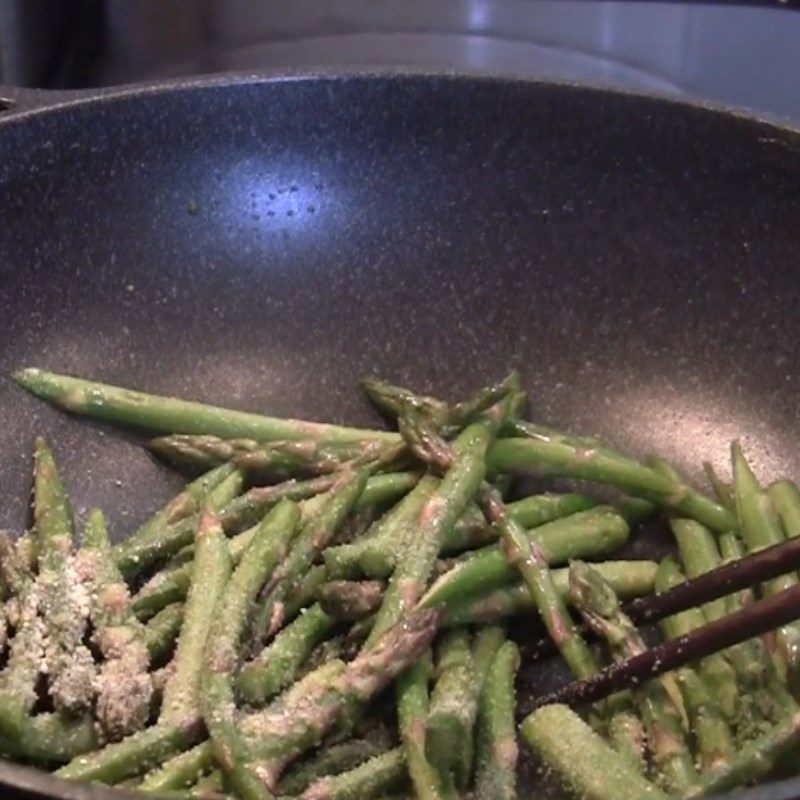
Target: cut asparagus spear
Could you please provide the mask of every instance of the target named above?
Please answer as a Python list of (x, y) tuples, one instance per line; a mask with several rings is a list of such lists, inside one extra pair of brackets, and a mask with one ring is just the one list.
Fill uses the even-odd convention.
[(144, 628), (144, 637), (151, 665), (156, 666), (162, 666), (169, 658), (174, 651), (183, 621), (184, 611), (184, 603), (176, 602), (165, 607), (149, 620)]
[(214, 611), (230, 575), (230, 562), (224, 537), (217, 519), (209, 508), (201, 512), (195, 542), (194, 579), (187, 599), (183, 622), (171, 675), (165, 688), (159, 719), (156, 725), (103, 748), (95, 753), (77, 758), (58, 771), (60, 777), (74, 780), (115, 784), (129, 777), (143, 774), (203, 740), (204, 733), (200, 703), (200, 682), (203, 652)]
[(540, 758), (544, 766), (551, 768), (578, 796), (587, 800), (667, 800), (668, 796), (632, 768), (625, 759), (613, 750), (576, 714), (566, 706), (555, 704), (543, 707), (529, 715), (521, 724), (521, 733), (527, 743)]
[(88, 600), (87, 592), (76, 570), (72, 553), (73, 537), (72, 514), (65, 489), (57, 470), (53, 455), (43, 439), (38, 438), (35, 448), (34, 495), (34, 519), (39, 545), (39, 583), (42, 588), (42, 614), (45, 621), (45, 644), (43, 670), (48, 679), (48, 692), (56, 709), (70, 715), (81, 713), (89, 709), (92, 702), (95, 667), (92, 655), (82, 641), (87, 622)]
[[(487, 592), (469, 595), (462, 599), (445, 603), (444, 627), (455, 627), (460, 625), (496, 623), (512, 616), (533, 613), (537, 611), (527, 586), (521, 583), (511, 584)], [(605, 561), (594, 565), (620, 598), (629, 599), (646, 595), (653, 591), (657, 565), (649, 561)], [(552, 570), (551, 575), (556, 590), (562, 599), (569, 603), (569, 568)]]
[[(742, 536), (750, 552), (781, 543), (785, 538), (775, 511), (767, 494), (761, 487), (746, 461), (739, 443), (733, 443), (732, 452), (735, 502)], [(800, 687), (800, 622), (793, 622), (780, 627), (776, 632), (776, 640), (780, 654), (786, 666), (788, 682), (795, 688)], [(764, 592), (770, 596), (799, 583), (797, 574), (789, 573), (767, 582), (763, 587)]]
[[(271, 800), (272, 795), (255, 768), (253, 754), (237, 726), (234, 692), (234, 672), (237, 666), (239, 645), (246, 628), (250, 608), (263, 584), (268, 581), (286, 555), (297, 530), (300, 512), (296, 504), (286, 500), (276, 506), (264, 520), (241, 562), (233, 574), (217, 606), (206, 644), (203, 661), (200, 703), (215, 755), (230, 784), (243, 800)], [(223, 545), (220, 558), (230, 564), (228, 549)]]
[(389, 792), (403, 786), (406, 776), (406, 760), (403, 748), (398, 747), (374, 758), (347, 772), (334, 776), (324, 777), (314, 782), (303, 791), (297, 800), (365, 800), (365, 798), (378, 797), (378, 793)]
[(491, 436), (486, 426), (477, 423), (468, 427), (455, 441), (456, 460), (441, 482), (431, 493), (419, 512), (417, 535), (406, 549), (393, 575), (366, 646), (371, 646), (387, 630), (398, 622), (408, 610), (414, 607), (424, 591), (447, 530), (453, 526), (475, 494), (484, 476), (484, 456)]
[(723, 506), (685, 484), (679, 483), (661, 474), (656, 470), (601, 446), (577, 446), (562, 436), (534, 436), (536, 437), (501, 439), (494, 443), (487, 456), (489, 468), (499, 472), (534, 471), (611, 484), (635, 496), (640, 496), (697, 520), (715, 530), (726, 531), (736, 526), (736, 520), (732, 513)]
[(429, 705), (428, 676), (428, 667), (424, 661), (418, 661), (397, 679), (398, 721), (403, 755), (413, 787), (415, 796), (421, 800), (446, 800), (446, 787), (442, 785), (445, 777), (433, 767), (426, 756), (426, 724)]
[(426, 727), (425, 751), (429, 760), (442, 775), (452, 774), (456, 787), (464, 790), (471, 776), (473, 752), (473, 729), (477, 713), (479, 687), (468, 632), (463, 629), (455, 629), (444, 634), (436, 649), (436, 680), (431, 695)]
[(697, 745), (701, 769), (705, 770), (722, 768), (731, 757), (734, 751), (734, 743), (732, 734), (723, 713), (712, 696), (705, 682), (693, 668), (684, 667), (676, 671), (675, 677), (682, 694), (683, 701)]
[(321, 607), (333, 618), (346, 621), (355, 621), (365, 618), (375, 611), (380, 605), (385, 587), (385, 583), (378, 581), (363, 581), (357, 582), (340, 580), (327, 583), (321, 587), (318, 593), (318, 599)]
[(76, 557), (77, 568), (88, 588), (90, 603), (90, 618), (94, 627), (93, 640), (104, 659), (94, 685), (97, 694), (95, 713), (107, 741), (117, 741), (143, 728), (149, 716), (153, 692), (152, 680), (148, 673), (149, 655), (144, 628), (133, 613), (128, 589), (111, 556), (109, 540), (103, 513), (96, 509), (89, 513), (84, 534), (83, 547)]
[(506, 628), (503, 624), (489, 624), (478, 629), (473, 637), (472, 652), (475, 669), (475, 674), (479, 692), (481, 691), (495, 656), (507, 639)]
[(47, 767), (67, 762), (86, 753), (96, 750), (99, 744), (96, 727), (90, 715), (86, 714), (69, 720), (57, 712), (24, 717), (16, 734), (13, 738), (0, 737), (0, 754)]
[(160, 539), (168, 527), (198, 513), (207, 496), (236, 471), (233, 464), (222, 464), (208, 471), (190, 483), (176, 496), (169, 501), (166, 505), (147, 520), (125, 540), (126, 548), (133, 548), (151, 541)]
[(520, 662), (519, 651), (513, 642), (507, 641), (497, 652), (492, 662), (480, 694), (476, 751), (475, 795), (479, 798), (492, 798), (496, 800), (516, 800), (516, 772), (518, 749), (515, 727), (515, 697), (514, 680)]
[(37, 700), (36, 686), (44, 658), (45, 626), (39, 614), (41, 603), (41, 587), (33, 582), (19, 599), (19, 608), (16, 632), (10, 644), (8, 661), (0, 676), (0, 736), (12, 742), (21, 737), (24, 724)]
[(283, 480), (301, 475), (315, 475), (332, 473), (342, 469), (345, 463), (357, 460), (362, 463), (398, 453), (399, 446), (388, 444), (380, 439), (372, 438), (362, 441), (339, 443), (327, 443), (312, 439), (276, 441), (265, 444), (252, 439), (226, 439), (204, 435), (175, 434), (150, 440), (150, 449), (171, 461), (199, 468), (206, 468), (232, 461), (240, 468), (248, 472), (256, 472), (273, 480)]
[[(715, 653), (698, 663), (698, 669), (714, 700), (730, 722), (736, 720), (739, 715), (740, 698), (736, 680), (736, 675), (730, 663), (722, 653)], [(667, 639), (677, 639), (703, 626), (707, 621), (702, 611), (697, 608), (692, 608), (661, 620), (660, 626)], [(655, 587), (657, 592), (664, 592), (680, 584), (685, 580), (673, 558), (666, 558), (660, 562), (656, 578)]]
[(734, 757), (725, 764), (702, 775), (699, 782), (689, 793), (689, 797), (722, 793), (768, 774), (782, 755), (800, 742), (800, 714), (795, 712), (769, 731), (738, 750)]
[(355, 442), (374, 437), (393, 443), (400, 442), (397, 434), (290, 419), (282, 419), (218, 407), (171, 397), (150, 394), (58, 374), (34, 368), (26, 368), (15, 373), (14, 378), (18, 384), (36, 396), (68, 411), (111, 422), (139, 427), (165, 433), (191, 433), (215, 435), (225, 438), (251, 438), (260, 441), (313, 438), (323, 442)]
[[(380, 762), (375, 758), (388, 752), (391, 745), (391, 737), (382, 731), (370, 731), (369, 738), (349, 740), (325, 747), (305, 761), (296, 763), (286, 771), (279, 784), (279, 794), (294, 796), (300, 794), (313, 784), (323, 784), (329, 788), (333, 777), (342, 776), (337, 783), (346, 783), (354, 790), (357, 784), (358, 791), (363, 792), (368, 790), (358, 779), (353, 777), (354, 770), (361, 765), (373, 761), (366, 774), (373, 775), (379, 771)], [(402, 777), (405, 773), (405, 766), (404, 761), (399, 771)], [(313, 791), (322, 792), (318, 785)], [(363, 797), (359, 793), (353, 797)]]
[(508, 564), (520, 574), (553, 641), (575, 677), (580, 679), (597, 672), (598, 666), (593, 654), (577, 630), (564, 602), (556, 589), (550, 572), (548, 555), (544, 549), (529, 539), (525, 530), (510, 517), (498, 493), (493, 488), (485, 486), (481, 492), (483, 505), (486, 516), (499, 530), (503, 549)]
[(263, 711), (245, 719), (241, 728), (259, 757), (258, 773), (266, 785), (274, 788), (282, 770), (290, 762), (319, 743), (332, 726), (352, 709), (368, 700), (417, 660), (427, 648), (439, 625), (441, 614), (434, 610), (414, 610), (399, 624), (388, 630), (374, 647), (363, 651), (348, 665), (329, 662), (324, 666), (338, 669), (320, 669), (304, 678), (283, 697)]
[[(542, 554), (547, 563), (556, 565), (577, 557), (591, 558), (609, 554), (623, 545), (629, 537), (629, 526), (614, 508), (598, 507), (533, 529), (528, 535), (530, 541)], [(496, 546), (491, 546), (469, 554), (455, 563), (454, 567), (439, 578), (426, 593), (424, 602), (429, 605), (452, 602), (509, 583), (517, 577), (517, 570), (510, 565), (502, 549)]]
[(520, 376), (515, 370), (497, 383), (481, 388), (467, 400), (459, 403), (449, 404), (435, 398), (417, 394), (404, 387), (397, 386), (373, 377), (361, 380), (362, 386), (370, 399), (384, 414), (396, 418), (401, 417), (410, 409), (433, 421), (439, 427), (462, 427), (474, 421), (476, 417), (509, 394), (519, 390)]
[(365, 487), (369, 472), (368, 466), (354, 469), (349, 468), (339, 473), (336, 481), (329, 491), (318, 512), (312, 515), (303, 525), (288, 555), (271, 576), (262, 592), (263, 600), (256, 614), (252, 629), (254, 639), (260, 642), (278, 632), (285, 623), (285, 604), (295, 584), (300, 581), (312, 566), (315, 559), (331, 539), (353, 509)]
[(315, 647), (336, 626), (336, 620), (330, 616), (317, 604), (308, 609), (280, 632), (270, 644), (254, 659), (243, 667), (236, 680), (236, 687), (239, 697), (249, 705), (258, 706), (264, 703), (294, 681)]
[(147, 775), (136, 787), (136, 791), (152, 794), (174, 789), (182, 789), (191, 786), (213, 768), (216, 762), (211, 742), (207, 740), (169, 760), (158, 769)]
[[(192, 541), (198, 522), (196, 514), (165, 526), (151, 526), (146, 533), (124, 541), (114, 547), (112, 551), (116, 566), (127, 580), (132, 580), (143, 570), (165, 556), (172, 555), (184, 545)], [(242, 472), (234, 471), (209, 490), (206, 500), (215, 508), (225, 509), (222, 514), (226, 522), (232, 517), (238, 516), (231, 511), (241, 507), (245, 498), (237, 498), (241, 491), (243, 480)], [(235, 497), (239, 502), (234, 502)]]
[(780, 518), (786, 536), (793, 538), (800, 536), (800, 492), (795, 484), (790, 481), (778, 481), (769, 486), (767, 492), (772, 503)]
[(184, 725), (157, 725), (136, 733), (119, 742), (108, 745), (100, 750), (77, 757), (56, 772), (56, 776), (64, 779), (85, 782), (94, 782), (113, 785), (126, 779), (149, 771), (199, 742), (204, 737), (199, 718), (195, 717)]
[[(661, 780), (670, 792), (683, 793), (696, 782), (697, 776), (692, 757), (683, 733), (680, 712), (673, 703), (662, 678), (647, 682), (641, 689), (634, 692), (640, 703), (655, 765)], [(647, 649), (637, 629), (626, 615), (621, 611), (618, 599), (599, 573), (583, 562), (571, 563), (570, 584), (574, 602), (590, 627), (607, 641), (616, 660), (620, 661), (643, 652)]]

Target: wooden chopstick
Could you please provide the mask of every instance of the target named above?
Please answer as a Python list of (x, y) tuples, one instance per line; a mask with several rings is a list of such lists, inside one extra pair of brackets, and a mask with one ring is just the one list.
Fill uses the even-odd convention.
[[(721, 566), (659, 594), (654, 594), (632, 601), (623, 607), (624, 613), (637, 625), (655, 622), (671, 615), (750, 587), (800, 568), (800, 538), (793, 538)], [(532, 660), (556, 654), (557, 650), (551, 638), (544, 637), (525, 649), (526, 661)], [(578, 628), (582, 636), (592, 636), (591, 632), (583, 622)]]
[(589, 678), (572, 683), (557, 691), (534, 699), (531, 707), (526, 712), (544, 705), (555, 703), (574, 705), (595, 702), (618, 690), (629, 687), (779, 627), (800, 617), (800, 584), (755, 603), (746, 608), (703, 626), (686, 635), (650, 649), (608, 667)]

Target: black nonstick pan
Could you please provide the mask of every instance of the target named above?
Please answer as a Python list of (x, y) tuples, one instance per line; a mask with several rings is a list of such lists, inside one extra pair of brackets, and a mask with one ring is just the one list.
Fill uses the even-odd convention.
[[(119, 433), (70, 418), (22, 394), (8, 379), (13, 368), (29, 365), (271, 413), (362, 424), (377, 422), (355, 382), (368, 372), (455, 398), (517, 366), (523, 373), (534, 419), (603, 437), (636, 455), (658, 450), (696, 478), (703, 457), (725, 469), (729, 441), (740, 435), (763, 480), (800, 473), (800, 134), (789, 129), (699, 106), (596, 89), (505, 79), (396, 74), (228, 77), (72, 96), (14, 92), (0, 121), (0, 527), (21, 528), (26, 521), (32, 439), (39, 432), (51, 438), (79, 515), (91, 504), (105, 508), (118, 538), (175, 490), (177, 479)], [(2, 798), (100, 798), (110, 792), (67, 785), (21, 768), (0, 763)], [(735, 794), (737, 798), (780, 800), (800, 796), (800, 779)]]

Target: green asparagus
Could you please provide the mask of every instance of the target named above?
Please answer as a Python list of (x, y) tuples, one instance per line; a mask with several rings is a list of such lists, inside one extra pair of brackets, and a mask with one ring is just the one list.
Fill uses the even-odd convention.
[(311, 784), (302, 793), (297, 800), (364, 800), (403, 786), (406, 775), (406, 758), (403, 749), (399, 747), (376, 756), (355, 768), (337, 775), (323, 777)]
[(317, 644), (335, 627), (336, 620), (327, 614), (320, 606), (315, 604), (297, 617), (293, 622), (280, 631), (273, 641), (254, 659), (244, 666), (238, 676), (236, 683), (237, 693), (242, 700), (250, 705), (257, 706), (263, 704), (293, 681)]
[(778, 481), (768, 487), (767, 493), (775, 509), (779, 515), (786, 536), (792, 538), (800, 536), (800, 492), (795, 484), (790, 481)]
[(480, 694), (477, 728), (475, 791), (476, 797), (497, 800), (516, 800), (516, 770), (518, 751), (515, 727), (515, 697), (514, 680), (520, 661), (519, 650), (513, 642), (508, 641), (499, 648), (493, 659)]
[(426, 753), (426, 730), (429, 705), (428, 666), (421, 660), (409, 668), (397, 681), (398, 721), (402, 745), (401, 749), (413, 787), (415, 796), (420, 800), (445, 800), (448, 791), (442, 782), (450, 777), (444, 776), (434, 768), (428, 760)]
[[(761, 488), (736, 444), (731, 488), (706, 468), (717, 500), (700, 493), (664, 459), (633, 460), (592, 437), (574, 436), (518, 418), (524, 399), (516, 373), (461, 403), (448, 403), (373, 379), (364, 384), (377, 406), (397, 419), (400, 434), (273, 418), (125, 390), (28, 369), (16, 375), (21, 385), (66, 409), (159, 432), (150, 449), (171, 460), (206, 470), (122, 543), (111, 547), (103, 516), (91, 511), (80, 549), (74, 550), (72, 514), (50, 450), (37, 440), (32, 529), (16, 541), (0, 531), (0, 754), (52, 769), (61, 777), (118, 786), (169, 800), (360, 800), (400, 792), (393, 800), (510, 800), (516, 796), (515, 677), (520, 655), (501, 624), (511, 615), (537, 613), (576, 677), (591, 676), (599, 667), (569, 615), (576, 607), (618, 660), (641, 653), (645, 643), (620, 608), (619, 599), (667, 590), (684, 579), (675, 562), (623, 561), (555, 568), (574, 558), (606, 558), (629, 540), (631, 527), (663, 508), (676, 516), (670, 522), (687, 575), (698, 578), (724, 562), (800, 534), (800, 491), (788, 480)], [(800, 741), (799, 707), (783, 680), (794, 679), (799, 623), (766, 634), (620, 692), (586, 710), (590, 726), (563, 706), (542, 707), (522, 723), (522, 735), (567, 787), (590, 800), (666, 798), (662, 790), (688, 797), (731, 789), (764, 776)], [(627, 494), (610, 506), (581, 494), (540, 494), (505, 503), (521, 471), (599, 482)], [(682, 636), (755, 602), (754, 590), (741, 590), (660, 621), (665, 638)], [(771, 594), (799, 579), (791, 573), (762, 587)]]
[(200, 683), (203, 651), (214, 611), (230, 575), (230, 563), (225, 540), (219, 522), (209, 508), (201, 512), (195, 541), (196, 551), (194, 570), (196, 578), (189, 592), (171, 676), (164, 690), (160, 715), (157, 725), (134, 734), (117, 743), (113, 743), (92, 754), (77, 758), (58, 771), (59, 776), (67, 779), (99, 782), (113, 784), (132, 776), (143, 774), (199, 742), (203, 736), (200, 699)]
[[(219, 513), (221, 520), (228, 530), (234, 530), (249, 521), (261, 518), (266, 511), (283, 497), (301, 500), (329, 490), (335, 479), (331, 475), (302, 482), (291, 481), (271, 487), (256, 487), (233, 501)], [(190, 563), (182, 563), (159, 572), (141, 588), (134, 599), (134, 610), (141, 619), (146, 619), (168, 604), (185, 598), (190, 582), (192, 568)], [(391, 501), (409, 491), (417, 482), (418, 476), (414, 471), (370, 476), (357, 503), (357, 508)], [(258, 529), (257, 521), (252, 527), (231, 538), (229, 544), (231, 557), (236, 565)], [(184, 543), (190, 520), (170, 528), (176, 538)], [(290, 620), (294, 615), (287, 612), (286, 617)], [(294, 602), (294, 598), (290, 597), (286, 604)], [(174, 540), (168, 549), (176, 547)], [(294, 597), (299, 592), (296, 587)], [(306, 596), (314, 597), (312, 592)]]
[[(463, 598), (445, 603), (444, 627), (453, 627), (458, 625), (495, 623), (512, 616), (536, 613), (537, 609), (525, 584), (509, 584), (485, 593), (471, 594)], [(643, 596), (653, 591), (657, 565), (649, 561), (606, 561), (594, 565), (620, 598), (629, 599)], [(556, 590), (562, 599), (569, 603), (569, 568), (552, 570), (551, 576)]]
[(151, 665), (160, 666), (164, 664), (174, 651), (183, 621), (184, 611), (184, 603), (177, 602), (166, 606), (149, 620), (144, 628), (144, 637)]
[[(423, 477), (408, 495), (375, 524), (373, 533), (366, 540), (327, 549), (323, 555), (329, 574), (335, 578), (356, 577), (362, 569), (367, 575), (380, 570), (381, 566), (389, 560), (387, 553), (393, 553), (400, 549), (413, 532), (413, 527), (423, 506), (430, 494), (439, 484), (439, 480), (431, 475)], [(382, 576), (388, 578), (393, 567), (393, 563)]]
[(735, 756), (726, 763), (702, 775), (697, 785), (688, 793), (689, 797), (721, 793), (754, 780), (769, 773), (781, 756), (800, 743), (800, 713), (795, 712), (787, 717), (773, 729), (738, 750)]
[(168, 527), (198, 513), (207, 495), (219, 487), (222, 482), (229, 479), (236, 471), (233, 464), (222, 464), (208, 471), (189, 484), (176, 496), (125, 539), (125, 549), (134, 549), (160, 539)]
[[(772, 669), (760, 639), (754, 639), (728, 649), (724, 654), (729, 661), (744, 692), (738, 695), (739, 719), (756, 721), (757, 711), (756, 704), (767, 702), (764, 685), (768, 678), (766, 673)], [(671, 524), (688, 578), (694, 578), (721, 565), (722, 561), (716, 538), (706, 528), (691, 520), (674, 519)], [(702, 610), (706, 620), (711, 621), (720, 619), (728, 613), (730, 598), (721, 598), (705, 604)], [(702, 621), (695, 612), (696, 625)]]
[[(683, 733), (680, 712), (673, 703), (662, 678), (649, 681), (640, 689), (633, 693), (639, 697), (653, 757), (660, 778), (669, 792), (683, 793), (696, 782), (697, 776), (692, 757)], [(646, 647), (637, 629), (620, 608), (619, 600), (599, 573), (583, 562), (576, 561), (571, 564), (570, 585), (573, 601), (590, 627), (608, 642), (615, 659), (620, 660), (645, 652)]]
[(509, 394), (519, 390), (520, 377), (517, 371), (513, 371), (497, 383), (480, 389), (466, 401), (449, 404), (438, 399), (417, 394), (403, 387), (397, 386), (376, 378), (368, 378), (361, 381), (362, 386), (370, 399), (380, 411), (392, 417), (400, 418), (410, 409), (435, 423), (438, 428), (461, 428), (473, 421), (482, 413)]
[[(539, 550), (548, 564), (556, 565), (577, 557), (596, 557), (609, 554), (623, 545), (629, 537), (629, 526), (616, 510), (610, 507), (602, 506), (551, 522), (534, 529), (528, 535), (531, 544)], [(496, 546), (490, 546), (481, 550), (470, 553), (436, 581), (426, 594), (423, 602), (427, 605), (452, 602), (511, 582), (516, 576), (516, 569), (509, 563), (502, 549)]]
[(488, 624), (477, 630), (474, 635), (472, 645), (472, 653), (475, 671), (475, 677), (478, 690), (480, 693), (492, 664), (498, 651), (505, 642), (507, 637), (506, 627), (501, 624)]
[(308, 608), (315, 602), (318, 591), (327, 580), (327, 571), (323, 565), (318, 565), (311, 568), (292, 589), (286, 600), (284, 607), (284, 619), (287, 625), (297, 617), (303, 610)]
[[(737, 686), (736, 675), (731, 665), (722, 653), (716, 653), (702, 660), (698, 665), (698, 670), (718, 707), (722, 710), (726, 718), (730, 721), (736, 720), (740, 713), (739, 706), (741, 700)], [(707, 621), (701, 609), (693, 608), (663, 619), (660, 624), (662, 631), (668, 639), (676, 639), (702, 627)], [(656, 578), (655, 587), (657, 592), (667, 591), (685, 580), (674, 560), (666, 557), (660, 562)]]
[(538, 755), (544, 766), (551, 768), (578, 796), (587, 800), (667, 800), (668, 796), (638, 773), (625, 759), (614, 751), (576, 714), (567, 707), (558, 704), (545, 706), (532, 713), (523, 721), (520, 730), (527, 744)]
[(285, 625), (285, 603), (295, 583), (302, 578), (355, 506), (364, 489), (369, 472), (367, 467), (342, 470), (318, 512), (305, 522), (288, 555), (274, 572), (262, 591), (264, 599), (257, 613), (252, 629), (256, 642), (271, 637)]
[[(324, 555), (326, 563), (333, 576), (342, 578), (355, 577), (362, 573), (372, 578), (385, 578), (391, 575), (403, 539), (391, 530), (376, 530), (376, 535), (351, 544), (328, 549)], [(557, 494), (547, 493), (532, 496), (507, 504), (508, 512), (516, 522), (526, 527), (537, 527), (551, 521), (587, 510), (596, 504), (588, 497), (578, 494)], [(454, 553), (491, 543), (497, 539), (497, 532), (486, 522), (478, 509), (468, 507), (464, 514), (445, 536), (442, 546), (442, 554)]]
[[(263, 521), (257, 533), (231, 578), (219, 603), (208, 637), (203, 658), (201, 704), (202, 712), (217, 759), (231, 785), (244, 800), (270, 800), (272, 794), (258, 775), (253, 754), (241, 734), (236, 723), (236, 710), (234, 692), (234, 672), (237, 666), (239, 645), (246, 628), (250, 608), (262, 586), (270, 579), (288, 551), (297, 529), (300, 513), (296, 504), (285, 499)], [(223, 544), (220, 557), (230, 566), (229, 550)]]
[(364, 618), (375, 611), (380, 605), (385, 585), (379, 581), (366, 581), (356, 582), (339, 580), (326, 583), (318, 590), (318, 599), (322, 608), (335, 619), (349, 621), (356, 621)]
[(90, 603), (90, 617), (93, 627), (93, 641), (104, 659), (94, 683), (96, 701), (95, 714), (107, 741), (117, 741), (144, 727), (148, 718), (153, 694), (152, 680), (148, 673), (149, 651), (144, 628), (132, 612), (129, 590), (113, 561), (104, 515), (97, 508), (88, 515), (82, 549), (76, 556), (77, 568), (88, 588)]
[(484, 477), (484, 459), (491, 435), (486, 426), (475, 423), (466, 428), (455, 441), (454, 448), (456, 456), (453, 466), (427, 498), (419, 512), (417, 519), (418, 531), (405, 549), (396, 567), (366, 646), (371, 646), (409, 610), (415, 606), (425, 589), (446, 532), (453, 526), (477, 491)]
[(38, 438), (35, 447), (34, 493), (33, 514), (39, 546), (39, 583), (42, 588), (41, 609), (45, 624), (45, 641), (43, 671), (47, 676), (49, 694), (56, 709), (70, 715), (88, 711), (92, 702), (95, 667), (91, 653), (82, 641), (87, 619), (87, 592), (76, 570), (72, 552), (73, 538), (72, 514), (65, 489), (57, 470), (53, 455), (43, 439)]
[(278, 699), (273, 705), (243, 721), (242, 730), (258, 757), (257, 772), (267, 787), (274, 788), (282, 771), (287, 764), (316, 745), (337, 721), (354, 708), (368, 700), (417, 660), (429, 645), (439, 625), (441, 614), (435, 610), (415, 610), (408, 614), (401, 623), (390, 628), (372, 648), (362, 651), (353, 661), (334, 670), (318, 670), (300, 681), (285, 697)]
[[(785, 539), (780, 523), (767, 493), (763, 490), (746, 461), (740, 445), (734, 442), (732, 452), (735, 502), (742, 536), (750, 552), (779, 543)], [(800, 687), (800, 621), (781, 626), (776, 632), (776, 641), (787, 671), (789, 682), (795, 688)], [(790, 573), (771, 580), (764, 585), (763, 590), (770, 595), (797, 584), (798, 578), (796, 574)]]
[(0, 754), (48, 766), (64, 763), (96, 749), (99, 744), (96, 727), (90, 715), (83, 715), (70, 720), (57, 713), (47, 713), (23, 718), (19, 728), (13, 737), (0, 736)]
[(214, 767), (215, 763), (214, 751), (211, 742), (207, 740), (167, 761), (158, 769), (148, 774), (136, 787), (138, 791), (151, 794), (173, 789), (182, 789), (191, 786)]
[(717, 498), (722, 505), (735, 512), (735, 501), (733, 495), (731, 486), (723, 481), (718, 475), (711, 462), (705, 461), (703, 467), (705, 472)]
[(702, 770), (718, 769), (727, 763), (734, 751), (734, 741), (732, 733), (723, 713), (712, 696), (704, 680), (694, 669), (685, 667), (676, 671), (675, 677), (679, 687), (698, 749)]
[(463, 791), (471, 775), (473, 752), (473, 729), (477, 712), (479, 687), (468, 632), (463, 629), (454, 629), (443, 635), (436, 649), (436, 680), (431, 694), (428, 714), (425, 747), (427, 759), (443, 775), (451, 773), (456, 786)]
[(356, 460), (363, 462), (377, 459), (397, 451), (397, 446), (389, 445), (379, 438), (372, 438), (361, 441), (334, 443), (326, 443), (312, 438), (284, 441), (276, 441), (264, 444), (252, 439), (223, 439), (216, 436), (176, 434), (154, 439), (149, 443), (150, 449), (171, 461), (199, 468), (208, 468), (231, 461), (245, 471), (268, 475), (274, 479), (284, 479), (302, 474), (325, 474), (338, 471), (348, 462)]
[[(112, 552), (117, 568), (127, 580), (132, 580), (143, 570), (161, 558), (172, 554), (192, 540), (197, 525), (198, 515), (193, 515), (166, 526), (154, 526), (148, 529), (147, 533), (125, 541), (115, 546)], [(224, 508), (223, 518), (228, 517), (231, 508), (239, 505), (232, 502), (241, 492), (244, 477), (240, 471), (234, 471), (209, 490), (207, 500), (215, 508)], [(238, 498), (241, 502), (245, 498)]]
[[(351, 772), (366, 762), (373, 762), (370, 771), (377, 771), (375, 758), (389, 751), (391, 745), (389, 737), (382, 732), (371, 731), (368, 739), (353, 739), (328, 746), (307, 760), (293, 764), (282, 777), (279, 784), (279, 795), (299, 795), (310, 786), (324, 781), (327, 786), (331, 781), (326, 779)], [(345, 781), (350, 785), (357, 783), (350, 774), (346, 779), (340, 779), (340, 783)], [(404, 774), (404, 761), (399, 773)], [(358, 789), (365, 791), (365, 787), (361, 784)], [(321, 791), (318, 785), (315, 791)]]
[[(743, 710), (746, 714), (748, 705), (755, 705), (759, 713), (771, 723), (779, 723), (788, 712), (796, 710), (798, 705), (781, 678), (770, 654), (774, 649), (771, 645), (771, 636), (767, 635), (744, 643), (734, 650), (745, 648), (746, 661), (741, 671), (750, 670), (754, 675), (750, 682), (763, 682), (763, 692), (760, 688), (753, 695), (750, 703), (741, 703)], [(720, 536), (719, 542), (721, 554), (726, 563), (742, 558), (746, 553), (744, 545), (736, 533), (730, 532)], [(753, 589), (747, 588), (729, 595), (727, 599), (727, 607), (730, 614), (748, 607), (756, 601)], [(760, 720), (743, 717), (740, 723), (740, 731), (748, 738), (754, 728), (758, 731)]]
[(509, 566), (520, 574), (549, 633), (574, 676), (580, 680), (596, 672), (598, 667), (593, 654), (577, 630), (564, 602), (555, 587), (550, 572), (548, 554), (540, 544), (529, 539), (526, 531), (510, 517), (498, 493), (493, 488), (486, 486), (482, 489), (482, 502), (486, 516), (499, 530), (504, 553)]
[(487, 463), (490, 469), (501, 472), (532, 470), (550, 475), (557, 475), (611, 484), (633, 495), (640, 496), (690, 517), (715, 530), (727, 531), (737, 524), (733, 514), (723, 506), (686, 485), (667, 478), (654, 469), (600, 446), (589, 447), (577, 446), (559, 437), (536, 436), (525, 438), (501, 439), (494, 443), (487, 456)]
[(207, 405), (175, 398), (148, 394), (127, 389), (53, 373), (34, 368), (17, 371), (13, 376), (17, 383), (36, 396), (68, 411), (98, 419), (168, 433), (192, 433), (213, 435), (225, 438), (251, 438), (262, 442), (287, 439), (315, 439), (321, 442), (355, 442), (374, 437), (395, 444), (399, 437), (395, 434), (292, 419), (281, 419)]

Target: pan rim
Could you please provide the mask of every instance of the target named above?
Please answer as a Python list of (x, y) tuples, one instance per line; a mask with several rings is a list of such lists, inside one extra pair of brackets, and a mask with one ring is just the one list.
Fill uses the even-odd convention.
[(66, 90), (47, 90), (0, 86), (0, 95), (18, 104), (0, 115), (0, 130), (39, 117), (92, 105), (102, 105), (117, 101), (207, 89), (288, 83), (319, 82), (343, 83), (392, 79), (401, 81), (436, 80), (478, 84), (525, 85), (532, 87), (554, 87), (583, 92), (645, 100), (734, 118), (744, 122), (773, 129), (779, 133), (800, 137), (800, 122), (776, 115), (709, 99), (677, 96), (668, 92), (616, 86), (598, 81), (559, 80), (548, 77), (525, 76), (509, 72), (488, 72), (477, 69), (433, 69), (428, 67), (402, 66), (341, 68), (311, 65), (296, 68), (249, 71), (232, 71), (177, 78), (168, 78), (90, 89)]

